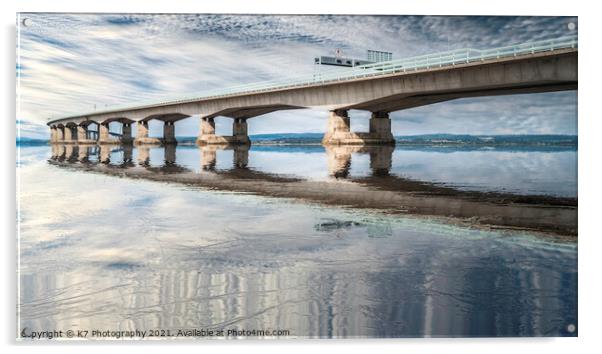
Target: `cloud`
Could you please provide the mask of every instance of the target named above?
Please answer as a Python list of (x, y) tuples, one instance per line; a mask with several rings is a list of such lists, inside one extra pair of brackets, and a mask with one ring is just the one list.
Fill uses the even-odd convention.
[[(567, 23), (577, 23), (576, 18), (560, 17), (346, 16), (200, 15), (196, 14), (165, 15), (20, 14), (31, 19), (31, 26), (21, 28), (17, 73), (20, 77), (20, 119), (41, 124), (40, 134), (47, 134), (42, 125), (48, 118), (120, 105), (199, 95), (210, 90), (259, 81), (289, 78), (313, 73), (317, 69), (313, 62), (313, 57), (330, 53), (341, 47), (346, 55), (364, 58), (366, 49), (390, 50), (396, 58), (462, 47), (485, 48), (568, 34)], [(536, 100), (524, 99), (518, 96), (463, 100), (395, 113), (397, 131), (434, 132), (463, 129), (473, 133), (514, 129), (518, 133), (561, 132), (576, 133), (575, 94), (570, 92), (538, 95)], [(278, 132), (324, 131), (326, 115), (317, 109), (274, 113), (251, 121), (251, 133)], [(188, 135), (198, 132), (198, 121), (190, 119), (179, 123), (178, 134)], [(192, 129), (189, 134), (182, 127)], [(319, 70), (337, 70), (323, 67)]]
[(22, 120), (16, 120), (16, 129), (18, 133), (17, 137), (19, 136), (32, 138), (39, 139), (43, 139), (47, 138), (48, 133), (47, 132), (48, 129), (45, 124), (37, 122), (26, 121)]

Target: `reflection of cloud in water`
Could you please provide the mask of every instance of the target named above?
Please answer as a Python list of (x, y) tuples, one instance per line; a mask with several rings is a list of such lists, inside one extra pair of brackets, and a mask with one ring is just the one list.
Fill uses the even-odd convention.
[(538, 152), (471, 151), (444, 153), (417, 151), (398, 151), (394, 154), (392, 173), (398, 174), (414, 179), (442, 183), (470, 190), (503, 190), (508, 192), (534, 194), (547, 194), (570, 197), (575, 197), (577, 189), (576, 179), (577, 151), (566, 151), (546, 153)]
[[(418, 220), (253, 196), (197, 190), (174, 185), (108, 177), (98, 174), (62, 170), (44, 163), (21, 168), (22, 197), (21, 252), (21, 325), (35, 330), (52, 328), (129, 329), (219, 327), (291, 329), (293, 336), (517, 335), (562, 335), (567, 323), (576, 319), (576, 245), (553, 243), (517, 234), (472, 230), (425, 220)], [(350, 226), (326, 232), (315, 228), (327, 219)]]

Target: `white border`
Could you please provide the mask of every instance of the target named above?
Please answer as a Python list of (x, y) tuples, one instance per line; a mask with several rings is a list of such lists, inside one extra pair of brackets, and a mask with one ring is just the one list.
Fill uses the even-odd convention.
[[(602, 160), (598, 153), (601, 136), (599, 107), (595, 104), (600, 101), (600, 42), (600, 14), (594, 1), (520, 0), (486, 1), (456, 0), (385, 1), (381, 0), (329, 0), (279, 1), (223, 0), (211, 2), (188, 0), (169, 1), (145, 0), (106, 0), (94, 3), (74, 0), (65, 1), (21, 0), (17, 3), (5, 0), (2, 4), (2, 13), (4, 36), (2, 83), (4, 112), (2, 130), (5, 167), (2, 174), (4, 243), (4, 287), (0, 292), (4, 311), (0, 331), (5, 352), (64, 353), (103, 353), (107, 350), (121, 352), (132, 351), (134, 345), (142, 345), (145, 352), (162, 352), (172, 345), (176, 345), (178, 352), (220, 351), (233, 352), (245, 351), (267, 353), (304, 353), (309, 350), (321, 349), (357, 353), (373, 350), (401, 351), (411, 353), (441, 352), (456, 353), (497, 353), (526, 352), (550, 354), (588, 352), (600, 346), (598, 338), (602, 336), (600, 321), (600, 255), (601, 233), (598, 232), (601, 194), (597, 184), (602, 180), (599, 166)], [(548, 15), (579, 16), (579, 111), (579, 338), (543, 339), (437, 339), (357, 340), (241, 341), (218, 342), (214, 341), (202, 341), (197, 344), (176, 344), (170, 342), (79, 345), (51, 345), (47, 346), (15, 344), (16, 273), (15, 210), (15, 158), (15, 131), (13, 117), (15, 113), (15, 29), (16, 13), (28, 11), (65, 12), (148, 12), (284, 13), (401, 14), (483, 15)]]

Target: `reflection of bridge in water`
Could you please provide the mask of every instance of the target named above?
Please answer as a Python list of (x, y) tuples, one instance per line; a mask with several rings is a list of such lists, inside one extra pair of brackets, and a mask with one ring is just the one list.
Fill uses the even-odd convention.
[[(577, 235), (577, 199), (546, 196), (522, 195), (497, 192), (482, 192), (461, 190), (428, 182), (404, 178), (390, 173), (394, 148), (390, 146), (339, 146), (325, 147), (330, 181), (310, 180), (301, 177), (265, 172), (249, 167), (249, 146), (199, 146), (199, 172), (177, 162), (176, 146), (166, 145), (162, 147), (133, 146), (53, 144), (50, 163), (61, 167), (72, 168), (118, 176), (182, 184), (211, 189), (253, 194), (271, 197), (300, 199), (323, 204), (374, 209), (395, 214), (425, 215), (450, 218), (457, 222), (472, 225), (526, 229), (572, 235)], [(371, 173), (367, 176), (351, 176), (352, 154), (369, 154)], [(230, 168), (216, 168), (219, 150), (232, 150), (232, 163)], [(163, 163), (151, 163), (151, 149), (163, 149)]]
[[(98, 156), (97, 162), (109, 165), (125, 167), (132, 167), (136, 165), (152, 168), (150, 160), (150, 149), (162, 149), (164, 153), (163, 164), (154, 167), (166, 171), (179, 171), (183, 172), (192, 170), (178, 164), (176, 160), (176, 145), (167, 145), (159, 147), (145, 146), (134, 147), (130, 145), (117, 146), (113, 145), (76, 145), (68, 144), (62, 145), (52, 144), (52, 159), (57, 161), (80, 162), (89, 164), (93, 162), (89, 156)], [(370, 166), (373, 176), (388, 176), (391, 168), (394, 147), (390, 146), (330, 146), (325, 148), (328, 164), (329, 175), (336, 178), (348, 178), (350, 174), (352, 154), (368, 154), (370, 158)], [(200, 153), (200, 169), (207, 171), (215, 171), (217, 164), (217, 150), (230, 150), (233, 152), (232, 169), (219, 171), (223, 174), (232, 173), (236, 170), (248, 170), (250, 146), (245, 145), (208, 145), (199, 147)], [(116, 161), (111, 161), (111, 155), (116, 152), (122, 152), (122, 157)], [(137, 158), (134, 162), (134, 148), (137, 152)], [(257, 174), (270, 175), (259, 171), (253, 171)]]

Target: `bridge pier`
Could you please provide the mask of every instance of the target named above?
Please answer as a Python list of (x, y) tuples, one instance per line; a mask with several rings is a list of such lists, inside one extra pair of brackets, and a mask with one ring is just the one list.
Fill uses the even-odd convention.
[(391, 121), (388, 112), (373, 112), (370, 119), (369, 124), (369, 137), (364, 139), (370, 144), (385, 145), (395, 145), (395, 140), (391, 128)]
[(87, 140), (87, 127), (79, 125), (77, 127), (77, 140), (80, 141)]
[(91, 139), (88, 138), (89, 133), (88, 132), (88, 125), (79, 125), (76, 127), (77, 135), (77, 143), (80, 144), (95, 144), (96, 142), (95, 140)]
[(109, 124), (107, 123), (99, 123), (98, 126), (99, 133), (98, 140), (98, 144), (109, 144), (116, 143), (110, 139), (109, 128)]
[(329, 114), (327, 129), (322, 142), (325, 145), (339, 145), (352, 139), (352, 135), (350, 131), (350, 119), (347, 110), (332, 110)]
[(121, 143), (126, 144), (131, 144), (133, 143), (132, 134), (132, 130), (131, 123), (127, 122), (124, 122), (122, 128), (122, 132)]
[(163, 131), (163, 144), (170, 144), (174, 145), (178, 143), (175, 137), (175, 123), (172, 121), (166, 121), (164, 122)]
[(50, 129), (50, 142), (52, 143), (56, 143), (57, 141), (57, 127), (53, 126), (51, 126)]
[(63, 138), (63, 142), (67, 144), (74, 143), (73, 129), (69, 126), (65, 126), (63, 131), (64, 133)]
[(141, 120), (137, 122), (137, 132), (136, 137), (134, 140), (134, 145), (161, 145), (161, 139), (156, 138), (152, 138), (148, 136), (149, 129), (148, 128), (148, 121)]
[(235, 118), (233, 124), (233, 132), (234, 144), (243, 145), (250, 145), (250, 140), (248, 136), (248, 129), (247, 120), (244, 118)]
[(56, 142), (59, 143), (63, 143), (64, 141), (64, 127), (60, 127), (60, 126), (56, 128)]
[(323, 145), (394, 145), (395, 141), (391, 131), (391, 124), (389, 114), (385, 112), (373, 112), (370, 121), (370, 129), (368, 133), (360, 132), (359, 133), (351, 132), (350, 125), (350, 119), (347, 110), (335, 110), (330, 112), (327, 130), (322, 141)]
[(220, 136), (215, 134), (215, 122), (213, 117), (201, 117), (200, 129), (201, 133), (196, 141), (197, 145), (250, 145), (250, 140), (248, 137), (248, 132), (247, 123), (245, 118), (235, 118), (233, 124), (233, 136)]

